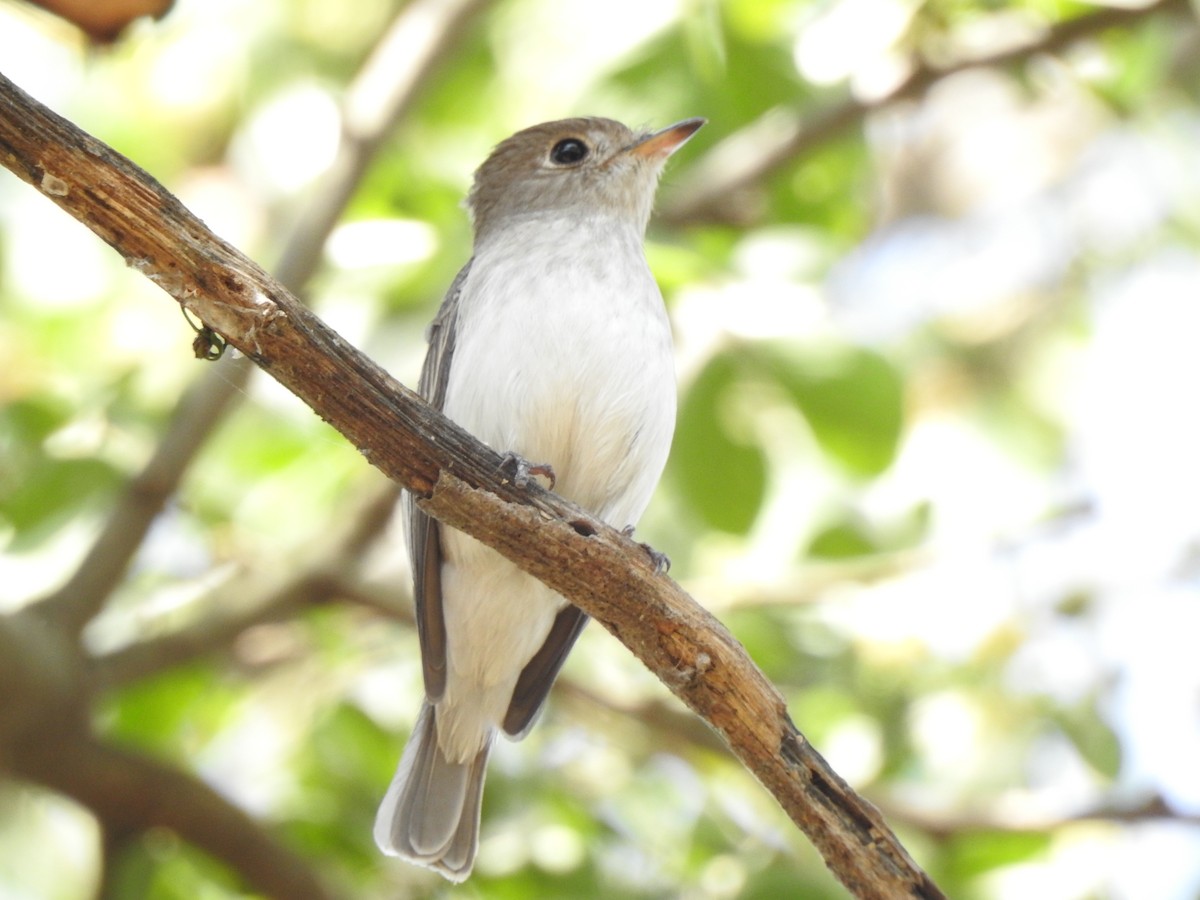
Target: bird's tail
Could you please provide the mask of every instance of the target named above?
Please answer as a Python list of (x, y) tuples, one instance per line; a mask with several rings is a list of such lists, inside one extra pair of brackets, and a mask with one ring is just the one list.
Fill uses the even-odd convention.
[(483, 785), (491, 742), (490, 738), (471, 761), (464, 763), (453, 762), (444, 755), (438, 743), (435, 707), (425, 701), (393, 779), (378, 811), (374, 829), (375, 841), (383, 852), (435, 869), (452, 882), (461, 882), (470, 875), (476, 853)]

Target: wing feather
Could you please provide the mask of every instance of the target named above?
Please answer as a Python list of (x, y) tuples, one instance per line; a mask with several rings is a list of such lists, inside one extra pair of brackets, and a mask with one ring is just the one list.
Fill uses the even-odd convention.
[[(446, 683), (446, 637), (441, 588), (441, 571), (442, 555), (439, 529), (436, 521), (421, 511), (406, 492), (405, 498), (409, 520), (410, 554), (414, 578), (414, 595), (417, 627), (421, 650), (426, 694), (432, 703), (442, 696)], [(417, 390), (435, 409), (443, 410), (447, 385), (456, 342), (459, 299), (471, 265), (469, 261), (454, 279), (428, 332), (428, 348)]]

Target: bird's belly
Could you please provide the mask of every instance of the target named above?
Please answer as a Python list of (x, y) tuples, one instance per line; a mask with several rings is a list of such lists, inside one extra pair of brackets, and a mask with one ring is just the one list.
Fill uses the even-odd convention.
[[(514, 452), (531, 462), (551, 464), (557, 477), (556, 490), (618, 528), (634, 523), (641, 514), (665, 465), (675, 419), (675, 388), (669, 327), (661, 296), (644, 264), (629, 272), (612, 268), (611, 254), (598, 244), (584, 248), (575, 243), (569, 266), (559, 246), (537, 264), (478, 256), (464, 287), (443, 408), (448, 416), (499, 452)], [(452, 529), (442, 529), (444, 613), (447, 627), (449, 677), (439, 725), (440, 739), (466, 758), (478, 729), (472, 722), (501, 722), (519, 673), (546, 638), (557, 612), (567, 601), (487, 547)]]
[(616, 308), (608, 296), (590, 303), (577, 296), (567, 303), (547, 304), (512, 303), (498, 315), (482, 315), (460, 333), (445, 406), (448, 415), (499, 452), (513, 451), (533, 463), (547, 463), (555, 469), (557, 491), (617, 526), (631, 524), (641, 514), (665, 463), (675, 419), (675, 387), (669, 327), (655, 288), (653, 297), (630, 309)]

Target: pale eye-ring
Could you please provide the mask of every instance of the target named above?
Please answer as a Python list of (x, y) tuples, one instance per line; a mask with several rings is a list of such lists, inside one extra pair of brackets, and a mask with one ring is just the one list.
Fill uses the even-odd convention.
[(554, 145), (549, 154), (550, 161), (557, 165), (566, 166), (576, 165), (586, 159), (590, 152), (588, 146), (581, 139), (571, 137), (561, 140)]

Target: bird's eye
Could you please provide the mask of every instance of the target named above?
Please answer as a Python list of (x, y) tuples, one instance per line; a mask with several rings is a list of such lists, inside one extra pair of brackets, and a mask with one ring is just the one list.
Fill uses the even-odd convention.
[(574, 165), (583, 161), (589, 155), (589, 148), (584, 142), (576, 138), (566, 138), (555, 144), (550, 152), (549, 158), (555, 164), (565, 166)]

